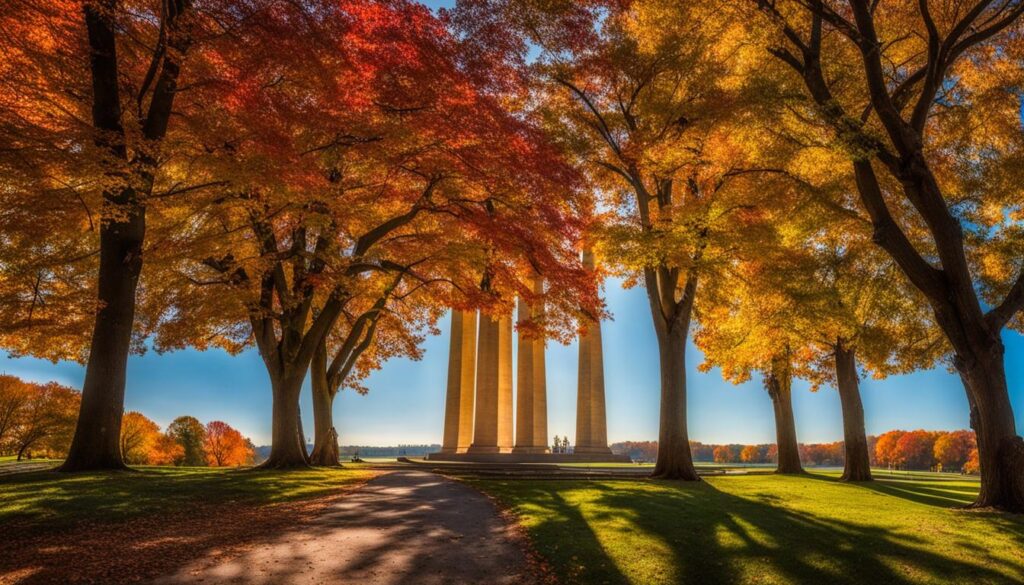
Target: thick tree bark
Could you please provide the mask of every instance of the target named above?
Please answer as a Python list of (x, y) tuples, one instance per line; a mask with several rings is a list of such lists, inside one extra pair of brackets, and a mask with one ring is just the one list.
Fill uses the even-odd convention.
[(652, 474), (652, 478), (694, 481), (700, 481), (694, 467), (688, 439), (685, 358), (685, 346), (688, 336), (688, 318), (685, 325), (668, 329), (665, 333), (658, 336), (661, 380), (660, 414), (658, 451), (655, 468)]
[(299, 441), (299, 447), (306, 462), (309, 463), (310, 461), (309, 453), (307, 449), (307, 442), (304, 429), (301, 412), (301, 407), (297, 405), (296, 431)]
[(982, 482), (980, 493), (972, 507), (994, 507), (1020, 513), (1024, 512), (1024, 439), (1017, 435), (1012, 408), (1010, 404), (1003, 360), (1003, 347), (1001, 341), (987, 348), (976, 348), (974, 364), (968, 364), (958, 358), (957, 365), (971, 398), (972, 412), (971, 421), (977, 436)]
[(309, 467), (309, 461), (305, 448), (305, 441), (297, 423), (300, 419), (299, 398), (305, 371), (297, 374), (293, 372), (279, 376), (271, 375), (271, 381), (273, 398), (272, 415), (272, 447), (267, 460), (258, 467), (264, 469), (284, 469)]
[(792, 403), (791, 377), (787, 358), (783, 360), (774, 360), (771, 370), (765, 377), (765, 386), (772, 400), (775, 420), (778, 458), (776, 473), (785, 474), (798, 474), (804, 472), (801, 464)]
[(871, 481), (870, 458), (867, 442), (863, 407), (860, 395), (855, 350), (847, 347), (840, 339), (834, 347), (834, 353), (837, 387), (841, 403), (843, 419), (845, 458), (844, 472), (841, 481)]
[(142, 247), (145, 230), (144, 211), (135, 207), (126, 221), (107, 221), (100, 228), (99, 309), (95, 321), (78, 422), (68, 456), (60, 471), (70, 471), (125, 468), (120, 448), (120, 432), (124, 401), (127, 363), (134, 319), (136, 290), (142, 267)]
[(321, 344), (313, 358), (310, 370), (311, 379), (314, 423), (314, 448), (310, 457), (311, 464), (319, 466), (340, 466), (340, 450), (338, 444), (338, 436), (333, 423), (333, 401), (337, 393), (331, 389), (328, 379), (327, 370), (328, 366), (326, 344)]

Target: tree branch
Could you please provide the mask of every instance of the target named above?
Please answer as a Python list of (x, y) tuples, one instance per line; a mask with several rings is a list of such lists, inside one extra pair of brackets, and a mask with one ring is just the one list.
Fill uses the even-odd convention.
[(1020, 273), (1001, 303), (986, 314), (985, 318), (992, 330), (998, 332), (1020, 311), (1024, 308), (1024, 267)]

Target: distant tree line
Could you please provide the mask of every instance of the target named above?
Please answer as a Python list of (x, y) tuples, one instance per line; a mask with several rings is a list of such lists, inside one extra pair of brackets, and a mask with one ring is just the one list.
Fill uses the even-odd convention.
[(437, 452), (442, 446), (438, 444), (418, 444), (414, 445), (380, 446), (364, 446), (352, 445), (339, 447), (342, 457), (349, 457), (357, 455), (364, 457), (380, 457), (403, 456), (416, 457), (423, 456), (429, 453)]
[(0, 455), (16, 455), (18, 460), (35, 457), (62, 457), (68, 450), (77, 420), (81, 397), (78, 391), (54, 382), (43, 384), (24, 381), (14, 376), (0, 374)]
[[(25, 381), (10, 375), (0, 375), (0, 455), (15, 455), (19, 461), (26, 458), (63, 458), (67, 455), (79, 413), (81, 395), (79, 391), (54, 382), (42, 384)], [(212, 421), (204, 425), (192, 416), (177, 417), (162, 433), (158, 424), (141, 413), (132, 411), (124, 413), (120, 436), (120, 449), (125, 462), (138, 465), (216, 466), (250, 465), (254, 463), (255, 449), (249, 439), (223, 421)]]
[[(978, 449), (974, 432), (966, 430), (949, 431), (893, 430), (878, 436), (867, 436), (871, 466), (902, 470), (960, 471), (971, 474), (979, 473)], [(712, 463), (776, 464), (779, 457), (776, 444), (706, 444), (690, 440), (690, 450), (694, 461)], [(843, 440), (830, 443), (798, 444), (801, 463), (810, 466), (843, 466), (845, 462), (845, 446)], [(625, 441), (610, 445), (613, 452), (630, 456), (635, 461), (655, 461), (658, 449), (658, 441)]]
[(210, 466), (215, 467), (253, 465), (256, 461), (256, 449), (250, 440), (224, 421), (212, 421), (204, 425), (193, 416), (181, 416), (173, 420), (162, 433), (158, 424), (137, 412), (126, 412), (123, 419), (121, 436), (122, 454), (127, 463), (137, 465)]

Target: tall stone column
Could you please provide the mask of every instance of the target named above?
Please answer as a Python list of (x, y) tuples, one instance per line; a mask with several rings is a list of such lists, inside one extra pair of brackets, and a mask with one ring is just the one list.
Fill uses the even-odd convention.
[(513, 447), (514, 428), (513, 423), (513, 349), (512, 320), (510, 315), (505, 315), (498, 320), (498, 394), (497, 425), (498, 447), (500, 452), (510, 452)]
[(607, 428), (605, 404), (605, 393), (603, 355), (603, 342), (600, 322), (592, 324), (592, 332), (587, 334), (592, 337), (590, 351), (592, 352), (590, 381), (591, 385), (590, 393), (591, 437), (591, 448), (596, 452), (610, 452), (607, 441)]
[(479, 336), (477, 358), (475, 414), (473, 441), (468, 450), (471, 453), (495, 453), (499, 451), (498, 443), (499, 423), (499, 363), (500, 359), (499, 338), (499, 321), (487, 315), (481, 315), (479, 323)]
[(465, 452), (472, 440), (476, 360), (476, 338), (477, 316), (475, 311), (466, 311), (452, 310), (452, 318), (444, 429), (442, 453)]
[[(516, 442), (513, 453), (543, 453), (547, 451), (546, 443), (547, 427), (545, 364), (544, 355), (544, 340), (526, 336), (520, 330), (518, 337), (516, 406)], [(518, 307), (518, 318), (521, 323), (533, 317), (535, 308), (519, 298)], [(540, 278), (534, 278), (533, 287), (535, 293), (542, 292), (543, 283)]]
[[(545, 355), (546, 341), (542, 338), (533, 339), (532, 349), (533, 354), (533, 445), (537, 452), (549, 452), (548, 441), (546, 375), (546, 362)], [(543, 292), (544, 282), (542, 278), (538, 277), (533, 280), (534, 293), (540, 296)], [(540, 303), (532, 309), (543, 316), (544, 305)]]
[(476, 366), (477, 328), (478, 318), (476, 310), (463, 312), (462, 360), (461, 367), (461, 386), (459, 416), (459, 428), (457, 452), (464, 453), (472, 443), (473, 437), (476, 376)]
[(591, 364), (593, 355), (592, 347), (593, 343), (593, 324), (590, 324), (587, 333), (579, 338), (578, 379), (576, 429), (576, 438), (574, 448), (577, 453), (590, 448), (592, 441), (591, 427), (592, 423), (591, 408), (592, 403), (591, 394), (592, 387), (591, 378), (593, 369)]
[[(578, 453), (611, 453), (607, 443), (607, 426), (606, 422), (601, 325), (599, 321), (589, 323), (586, 332), (580, 339), (576, 444), (574, 451)], [(583, 252), (583, 266), (589, 270), (595, 270), (595, 261), (592, 251), (588, 249)]]
[[(525, 336), (521, 329), (517, 333), (518, 353), (517, 358), (516, 417), (515, 423), (516, 427), (514, 453), (528, 453), (533, 451), (534, 445), (534, 372), (534, 360), (533, 339)], [(532, 315), (530, 305), (520, 298), (517, 303), (518, 319), (520, 324), (530, 319)]]

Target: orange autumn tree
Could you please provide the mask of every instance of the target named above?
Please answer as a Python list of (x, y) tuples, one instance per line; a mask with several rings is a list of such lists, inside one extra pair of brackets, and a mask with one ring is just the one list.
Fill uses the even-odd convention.
[(309, 460), (314, 465), (339, 466), (338, 434), (333, 421), (333, 402), (339, 391), (346, 387), (364, 395), (370, 390), (362, 383), (373, 371), (381, 368), (386, 360), (400, 356), (419, 360), (423, 354), (421, 347), (425, 332), (437, 333), (434, 325), (445, 307), (434, 291), (450, 286), (450, 281), (442, 277), (428, 279), (420, 272), (418, 278), (408, 278), (401, 272), (395, 276), (383, 275), (366, 280), (367, 289), (361, 295), (353, 297), (328, 335), (324, 337), (313, 357), (310, 365), (314, 424), (314, 447)]
[(158, 448), (158, 442), (160, 438), (160, 429), (158, 424), (139, 412), (131, 411), (125, 413), (122, 419), (121, 434), (121, 450), (124, 461), (129, 464), (141, 465), (152, 464), (152, 455), (154, 450)]
[[(397, 334), (375, 356), (415, 349), (404, 336), (435, 320), (445, 306), (508, 308), (517, 292), (528, 290), (521, 280), (527, 266), (552, 280), (546, 296), (550, 309), (543, 326), (552, 331), (569, 331), (582, 307), (596, 312), (596, 288), (581, 268), (574, 249), (589, 208), (574, 188), (576, 176), (526, 117), (515, 115), (464, 62), (460, 44), (428, 10), (416, 4), (353, 1), (324, 4), (315, 18), (304, 18), (304, 6), (289, 5), (294, 17), (263, 33), (295, 45), (272, 53), (232, 55), (243, 71), (262, 71), (264, 92), (240, 93), (218, 115), (222, 135), (233, 144), (232, 154), (215, 164), (210, 174), (225, 173), (221, 199), (193, 224), (200, 247), (194, 247), (178, 261), (167, 294), (159, 299), (158, 348), (218, 345), (234, 352), (254, 343), (267, 368), (273, 391), (272, 448), (265, 467), (287, 468), (309, 464), (298, 406), (300, 386), (317, 352), (324, 352), (317, 365), (318, 386), (335, 392), (362, 354), (348, 350), (374, 344), (371, 315), (395, 314), (388, 324)], [(281, 71), (290, 71), (286, 83), (274, 84)], [(328, 447), (323, 461), (337, 461)], [(318, 402), (327, 422), (331, 411)], [(271, 118), (261, 114), (269, 109), (281, 115)]]
[(31, 386), (16, 376), (6, 375), (0, 375), (0, 452), (6, 453), (16, 426), (20, 414), (29, 402), (31, 395)]
[(924, 430), (915, 430), (903, 434), (896, 443), (897, 457), (904, 467), (908, 469), (927, 470), (932, 467), (934, 459), (934, 452), (935, 434)]
[(748, 463), (755, 463), (760, 462), (762, 455), (761, 451), (757, 445), (747, 445), (741, 450), (740, 457), (741, 462)]
[(28, 383), (28, 399), (15, 418), (12, 434), (13, 449), (19, 460), (30, 454), (38, 454), (58, 458), (66, 455), (70, 446), (82, 395), (76, 390), (54, 382), (44, 384)]
[(764, 387), (772, 402), (775, 419), (777, 454), (777, 473), (803, 473), (792, 405), (792, 389), (795, 355), (806, 351), (806, 340), (795, 326), (799, 302), (786, 294), (780, 283), (787, 282), (800, 267), (780, 242), (777, 232), (761, 236), (762, 252), (756, 260), (736, 261), (713, 282), (705, 285), (705, 291), (697, 311), (698, 326), (694, 334), (694, 344), (703, 352), (704, 360), (699, 366), (700, 371), (706, 372), (718, 366), (724, 379), (736, 384), (748, 381), (756, 371), (760, 373)]
[(934, 458), (942, 467), (942, 471), (955, 470), (964, 470), (977, 446), (975, 435), (972, 431), (963, 430), (939, 434), (934, 443)]
[(241, 433), (223, 421), (211, 421), (205, 425), (205, 432), (203, 443), (208, 465), (220, 467), (227, 466), (237, 466), (249, 464), (253, 461), (255, 455), (252, 450), (249, 443)]
[(203, 113), (224, 98), (225, 84), (217, 51), (237, 41), (239, 32), (278, 2), (257, 0), (196, 2), (189, 0), (29, 0), (5, 3), (0, 9), (2, 72), (0, 86), (0, 168), (6, 180), (1, 203), (5, 210), (0, 278), (0, 344), (18, 353), (87, 362), (81, 410), (71, 448), (62, 471), (123, 468), (120, 445), (127, 357), (132, 350), (141, 351), (144, 332), (136, 328), (137, 304), (161, 279), (150, 280), (142, 267), (157, 258), (170, 235), (188, 231), (189, 213), (210, 203), (210, 181), (196, 162), (231, 147), (218, 140), (218, 127), (207, 123)]
[(898, 442), (905, 433), (905, 431), (897, 430), (893, 430), (882, 434), (877, 439), (875, 446), (875, 457), (879, 465), (885, 466), (891, 468), (899, 468), (903, 463), (898, 446)]
[(184, 459), (185, 455), (185, 450), (183, 446), (171, 436), (166, 433), (160, 433), (156, 438), (147, 457), (147, 463), (151, 465), (160, 465), (164, 466), (175, 465)]
[(1024, 268), (1021, 264), (1019, 153), (1023, 144), (1017, 90), (1023, 82), (1019, 62), (1023, 4), (1015, 0), (935, 3), (904, 0), (880, 3), (865, 0), (777, 1), (757, 0), (749, 3), (766, 17), (754, 22), (757, 38), (794, 73), (793, 78), (807, 98), (807, 118), (831, 128), (837, 149), (847, 155), (861, 204), (871, 219), (874, 240), (898, 265), (905, 276), (926, 300), (953, 351), (953, 363), (963, 379), (971, 410), (971, 420), (978, 437), (982, 485), (974, 506), (1024, 511), (1024, 439), (1018, 436), (1007, 386), (1001, 332), (1006, 327), (1021, 328), (1020, 310), (1024, 305)]
[[(418, 251), (410, 270), (393, 270), (365, 279), (368, 293), (352, 300), (315, 354), (311, 363), (315, 436), (311, 462), (320, 465), (338, 464), (337, 435), (331, 419), (333, 398), (343, 386), (366, 392), (360, 381), (390, 357), (402, 355), (419, 359), (423, 331), (432, 328), (444, 308), (453, 307), (510, 311), (510, 300), (517, 296), (553, 305), (551, 312), (520, 323), (539, 335), (565, 336), (577, 311), (595, 313), (594, 287), (578, 269), (573, 244), (589, 212), (585, 199), (578, 198), (574, 174), (532, 121), (534, 112), (518, 106), (510, 113), (501, 110), (526, 101), (529, 89), (522, 77), (524, 45), (495, 43), (499, 30), (482, 25), (470, 5), (463, 4), (444, 15), (452, 35), (444, 39), (448, 61), (418, 64), (451, 79), (430, 82), (445, 90), (437, 103), (445, 110), (442, 118), (420, 115), (403, 122), (422, 126), (431, 134), (476, 136), (476, 144), (457, 147), (458, 160), (432, 157), (438, 187), (452, 194), (462, 190), (461, 201), (441, 204), (416, 218), (416, 240), (436, 242)], [(446, 100), (457, 98), (459, 87), (480, 93), (456, 109), (447, 109)], [(548, 280), (548, 286), (540, 291), (526, 287), (533, 276)], [(515, 166), (521, 173), (506, 178), (506, 169)], [(437, 217), (438, 213), (454, 215), (457, 221)], [(482, 98), (481, 93), (501, 98), (501, 102)], [(542, 227), (536, 231), (522, 230), (523, 226)], [(542, 197), (546, 193), (561, 193), (558, 197)], [(408, 258), (410, 249), (397, 251)]]

